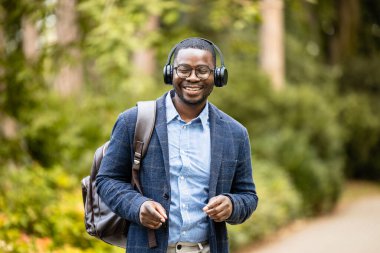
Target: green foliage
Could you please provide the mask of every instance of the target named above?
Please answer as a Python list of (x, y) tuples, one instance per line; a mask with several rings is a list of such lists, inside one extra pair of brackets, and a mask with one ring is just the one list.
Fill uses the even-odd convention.
[[(99, 146), (109, 139), (112, 126), (117, 116), (115, 109), (115, 104), (103, 98), (97, 98), (94, 96), (69, 99), (64, 100), (55, 94), (45, 94), (44, 102), (37, 107), (30, 111), (30, 116), (26, 120), (26, 124), (23, 128), (22, 132), (27, 146), (30, 153), (34, 159), (47, 168), (57, 164), (64, 165), (67, 170), (76, 175), (82, 176), (88, 173), (88, 169), (92, 159), (95, 148)], [(61, 106), (63, 102), (66, 106)]]
[(339, 88), (343, 95), (340, 104), (341, 109), (340, 118), (346, 132), (345, 145), (345, 153), (346, 157), (345, 162), (346, 174), (350, 177), (363, 179), (380, 180), (380, 96), (380, 73), (378, 69), (380, 65), (379, 53), (374, 53), (369, 57), (354, 57), (345, 63), (343, 67), (342, 75), (339, 81)]
[(85, 231), (83, 219), (83, 205), (81, 199), (80, 184), (77, 178), (71, 175), (61, 167), (55, 167), (48, 170), (39, 166), (33, 166), (28, 168), (8, 169), (2, 168), (0, 190), (3, 194), (0, 197), (0, 252), (7, 252), (20, 253), (31, 252), (52, 252), (56, 253), (61, 252), (125, 252), (95, 240), (91, 240)]
[(340, 79), (339, 82), (340, 89), (345, 92), (349, 92), (350, 91), (354, 92), (365, 93), (371, 96), (380, 96), (380, 73), (378, 69), (380, 65), (380, 53), (375, 53), (368, 57), (355, 57), (343, 65), (343, 74)]
[(236, 226), (229, 226), (229, 233), (231, 244), (231, 248), (234, 249), (244, 246), (273, 232), (280, 227), (288, 223), (301, 214), (302, 206), (302, 201), (297, 190), (293, 185), (290, 178), (283, 168), (279, 167), (273, 163), (269, 162), (257, 160), (253, 162), (253, 167), (254, 177), (258, 191), (259, 199), (259, 207), (252, 217), (251, 217), (243, 224)]
[(296, 185), (303, 197), (306, 212), (314, 213), (325, 212), (332, 209), (340, 194), (342, 177), (342, 161), (341, 157), (342, 149), (342, 140), (341, 129), (337, 120), (337, 107), (332, 103), (328, 103), (328, 99), (320, 95), (320, 90), (309, 87), (296, 87), (287, 90), (279, 99), (275, 111), (281, 113), (273, 116), (280, 120), (282, 127), (280, 131), (276, 131), (270, 138), (277, 138), (277, 142), (270, 152), (270, 157), (275, 159), (288, 170)]
[(286, 63), (286, 73), (287, 79), (292, 85), (307, 84), (312, 85), (327, 90), (336, 88), (336, 80), (340, 72), (338, 67), (330, 66), (326, 65), (321, 62), (321, 47), (317, 42), (312, 40), (306, 41), (302, 41), (292, 34), (287, 34), (285, 38), (286, 55), (285, 59)]
[(377, 180), (380, 179), (380, 117), (379, 110), (380, 106), (378, 98), (374, 98), (374, 100), (368, 99), (368, 95), (362, 94), (349, 94), (342, 100), (341, 107), (341, 113), (340, 117), (342, 123), (345, 127), (346, 131), (345, 142), (345, 153), (346, 157), (345, 162), (346, 174), (350, 177), (356, 178)]
[(137, 0), (129, 1), (122, 0), (114, 1), (95, 0), (93, 1), (81, 1), (78, 7), (80, 18), (85, 35), (82, 40), (84, 57), (91, 63), (91, 72), (96, 73), (98, 78), (91, 80), (93, 85), (105, 88), (113, 93), (115, 88), (123, 87), (123, 91), (129, 94), (134, 94), (135, 90), (129, 79), (134, 74), (133, 59), (132, 54), (137, 51), (150, 48), (162, 39), (158, 29), (150, 30), (147, 28), (152, 17), (160, 17), (168, 24), (175, 22), (178, 17), (175, 13), (178, 9), (180, 5), (176, 1), (168, 0), (151, 0), (142, 2)]

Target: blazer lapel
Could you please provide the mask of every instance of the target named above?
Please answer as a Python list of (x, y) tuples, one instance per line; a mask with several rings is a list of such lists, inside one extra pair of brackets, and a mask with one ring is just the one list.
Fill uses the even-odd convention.
[(223, 156), (223, 138), (221, 133), (225, 130), (223, 126), (224, 124), (216, 108), (211, 104), (209, 104), (209, 114), (210, 124), (211, 146), (211, 158), (210, 171), (209, 194), (209, 198), (215, 197), (216, 193), (216, 188), (222, 160)]
[(166, 92), (163, 96), (158, 99), (157, 100), (157, 108), (156, 123), (155, 128), (158, 138), (159, 143), (161, 148), (164, 161), (165, 171), (166, 173), (167, 185), (170, 185), (169, 163), (168, 139), (167, 127), (166, 120), (166, 115), (165, 98), (167, 94)]

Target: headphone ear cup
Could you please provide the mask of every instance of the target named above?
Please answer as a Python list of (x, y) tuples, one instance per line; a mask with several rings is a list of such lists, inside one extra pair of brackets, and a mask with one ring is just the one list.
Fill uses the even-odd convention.
[(220, 78), (220, 73), (219, 75), (220, 68), (216, 67), (214, 70), (214, 83), (216, 87), (221, 87), (220, 85), (220, 81), (219, 76)]
[(173, 76), (173, 69), (172, 65), (168, 64), (167, 66), (166, 64), (163, 70), (163, 76), (165, 84), (171, 85), (172, 84)]
[(222, 87), (226, 85), (228, 80), (228, 73), (227, 69), (223, 66), (221, 67), (219, 67), (215, 68), (214, 73), (214, 80), (215, 86), (220, 87)]

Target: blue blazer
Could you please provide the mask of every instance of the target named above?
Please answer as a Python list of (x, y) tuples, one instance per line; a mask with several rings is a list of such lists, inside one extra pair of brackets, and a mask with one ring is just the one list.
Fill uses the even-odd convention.
[[(142, 203), (150, 199), (160, 203), (166, 210), (169, 216), (170, 195), (168, 137), (166, 120), (165, 95), (157, 100), (157, 116), (154, 130), (140, 173), (140, 181), (144, 196), (137, 192), (131, 185), (131, 170), (133, 158), (133, 145), (134, 131), (137, 115), (137, 107), (132, 108), (120, 114), (114, 126), (109, 146), (96, 179), (98, 193), (106, 204), (116, 213), (131, 222), (128, 232), (127, 253), (147, 253), (155, 252), (166, 253), (168, 244), (168, 225), (155, 230), (158, 246), (150, 250), (148, 243), (147, 229), (141, 225), (139, 218), (139, 210)], [(222, 194), (228, 195), (233, 203), (233, 212), (227, 222), (231, 224), (238, 224), (244, 222), (253, 212), (257, 206), (258, 200), (252, 177), (251, 157), (249, 140), (247, 130), (238, 122), (218, 109), (213, 105), (209, 103), (209, 112), (211, 143), (211, 170), (209, 186), (209, 198)], [(228, 253), (229, 249), (226, 222), (215, 222), (210, 219), (210, 229), (209, 240), (211, 253)]]

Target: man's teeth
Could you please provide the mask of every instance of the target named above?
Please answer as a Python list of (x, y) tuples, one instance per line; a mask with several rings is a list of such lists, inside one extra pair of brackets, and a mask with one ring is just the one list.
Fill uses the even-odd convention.
[(185, 87), (186, 90), (193, 91), (197, 91), (201, 89), (200, 87)]

